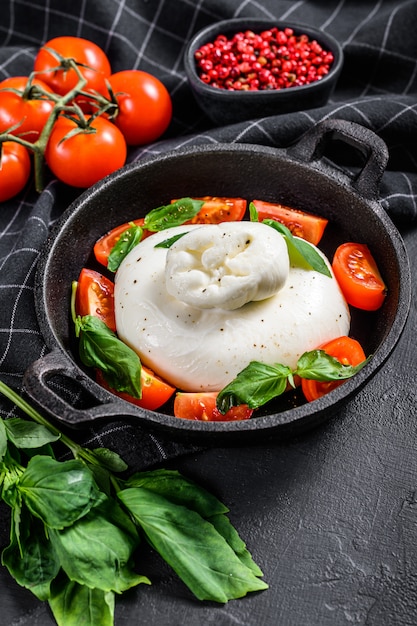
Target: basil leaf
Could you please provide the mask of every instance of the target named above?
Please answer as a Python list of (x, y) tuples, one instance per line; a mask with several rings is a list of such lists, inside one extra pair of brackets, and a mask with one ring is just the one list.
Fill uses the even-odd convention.
[(286, 390), (288, 378), (291, 378), (292, 373), (290, 368), (279, 364), (273, 366), (261, 363), (253, 360), (245, 369), (241, 371), (233, 381), (220, 391), (217, 398), (217, 408), (224, 414), (231, 408), (240, 404), (247, 404), (250, 408), (255, 409), (263, 405), (275, 397), (282, 394)]
[(26, 469), (22, 475), (18, 484), (18, 489), (26, 505), (33, 514), (41, 519), (49, 528), (63, 528), (70, 525), (78, 519), (84, 516), (101, 497), (92, 475), (88, 468), (81, 461), (75, 460), (61, 462), (47, 456), (34, 456), (29, 462)]
[(286, 240), (290, 261), (293, 266), (314, 270), (332, 279), (332, 275), (327, 265), (322, 257), (310, 243), (303, 239), (294, 237), (291, 232), (284, 224), (272, 219), (264, 219), (263, 223), (273, 228), (282, 234)]
[(148, 490), (135, 487), (119, 491), (117, 495), (134, 517), (142, 529), (151, 545), (173, 569), (199, 600), (210, 600), (222, 603), (245, 596), (249, 592), (265, 589), (269, 586), (253, 574), (252, 569), (245, 566), (222, 535), (218, 533), (214, 525), (204, 519), (197, 513), (183, 506), (174, 504), (162, 496)]
[(119, 454), (107, 448), (95, 448), (89, 451), (98, 461), (103, 467), (113, 472), (122, 472), (128, 469), (127, 463), (121, 458)]
[(104, 497), (99, 505), (90, 510), (88, 514), (71, 525), (61, 530), (50, 529), (50, 539), (59, 557), (63, 570), (70, 579), (82, 585), (107, 591), (113, 591), (120, 593), (141, 583), (150, 584), (148, 578), (133, 572), (132, 556), (139, 544), (139, 537), (135, 526), (129, 517), (114, 500)]
[(314, 380), (322, 382), (347, 379), (351, 377), (361, 370), (368, 361), (370, 357), (363, 362), (356, 366), (342, 364), (339, 360), (329, 355), (325, 351), (317, 349), (303, 354), (298, 361), (297, 365), (296, 374), (303, 378)]
[(16, 536), (13, 537), (9, 545), (2, 551), (2, 564), (5, 565), (18, 584), (30, 590), (39, 600), (44, 601), (50, 597), (50, 584), (57, 575), (60, 568), (60, 564), (52, 545), (46, 536), (45, 527), (40, 520), (27, 513), (22, 517), (20, 525), (20, 538), (18, 543)]
[(227, 542), (236, 554), (241, 562), (253, 572), (255, 576), (262, 577), (263, 573), (257, 564), (253, 561), (252, 557), (245, 544), (231, 523), (228, 517), (224, 515), (217, 514), (209, 517), (209, 521), (213, 524), (217, 531)]
[(257, 211), (256, 205), (252, 202), (250, 202), (249, 207), (249, 217), (251, 222), (258, 222), (259, 220), (258, 209)]
[(52, 594), (49, 600), (49, 605), (56, 621), (59, 626), (98, 626), (114, 626), (115, 598), (114, 592), (107, 592), (96, 588), (92, 589), (84, 585), (81, 585), (62, 576), (61, 580), (53, 585), (52, 590)]
[(165, 248), (167, 249), (171, 247), (176, 241), (180, 239), (185, 235), (187, 234), (186, 231), (185, 233), (181, 233), (173, 236), (159, 243), (154, 246), (156, 248)]
[(213, 495), (203, 488), (199, 486), (192, 481), (184, 477), (177, 470), (171, 470), (159, 469), (146, 472), (139, 472), (131, 476), (126, 482), (126, 487), (138, 487), (145, 488), (166, 498), (175, 504), (179, 504), (193, 510), (197, 511), (202, 516), (207, 518), (213, 515), (220, 514), (228, 512), (228, 509)]
[(132, 225), (122, 233), (119, 239), (111, 250), (108, 258), (107, 267), (110, 271), (115, 272), (129, 252), (141, 241), (143, 233), (143, 229), (139, 226), (133, 223)]
[(83, 317), (77, 317), (76, 324), (80, 330), (79, 349), (80, 359), (86, 366), (99, 368), (108, 384), (115, 390), (126, 392), (137, 398), (141, 398), (141, 363), (137, 354), (126, 344), (120, 340), (114, 332), (110, 330), (102, 320), (95, 316), (88, 315)]
[(47, 427), (19, 418), (10, 418), (6, 420), (5, 425), (8, 439), (18, 448), (39, 448), (47, 444), (59, 440), (60, 436), (52, 433)]
[(2, 461), (7, 451), (7, 433), (5, 425), (5, 421), (1, 417), (0, 419), (0, 462)]
[(191, 219), (199, 212), (205, 201), (184, 197), (170, 204), (153, 209), (145, 216), (143, 228), (147, 229), (154, 232), (164, 230), (171, 227), (178, 226)]

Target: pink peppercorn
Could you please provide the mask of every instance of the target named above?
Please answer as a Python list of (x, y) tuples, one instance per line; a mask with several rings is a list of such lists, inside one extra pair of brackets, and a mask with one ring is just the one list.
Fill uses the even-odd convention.
[(320, 79), (328, 73), (334, 60), (332, 52), (324, 50), (316, 40), (312, 40), (305, 34), (295, 35), (291, 28), (280, 29), (274, 27), (257, 34), (250, 30), (239, 32), (229, 38), (222, 34), (217, 36), (214, 41), (203, 45), (196, 51), (194, 56), (198, 73), (201, 80), (209, 85), (228, 90), (249, 90), (280, 89), (309, 84)]

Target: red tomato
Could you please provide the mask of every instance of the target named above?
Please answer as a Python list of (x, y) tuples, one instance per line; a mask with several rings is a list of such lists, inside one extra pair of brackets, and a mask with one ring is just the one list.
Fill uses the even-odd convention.
[[(83, 38), (68, 36), (61, 36), (50, 40), (42, 46), (35, 59), (34, 66), (35, 71), (39, 72), (38, 77), (45, 82), (58, 94), (64, 95), (76, 86), (78, 78), (74, 68), (51, 71), (60, 65), (60, 58), (68, 59), (72, 58), (78, 63), (80, 72), (87, 81), (86, 85), (83, 89), (87, 91), (97, 91), (103, 95), (107, 95), (106, 79), (110, 76), (111, 72), (110, 62), (102, 49), (94, 43)], [(47, 50), (52, 49), (57, 53), (57, 57)]]
[[(346, 336), (342, 336), (326, 343), (319, 348), (339, 360), (342, 364), (356, 366), (363, 362), (367, 358), (359, 342), (352, 338)], [(343, 380), (337, 381), (321, 382), (313, 380), (302, 379), (301, 383), (303, 394), (309, 402), (314, 400), (328, 393), (337, 387), (343, 384)]]
[(201, 392), (191, 393), (177, 392), (174, 402), (174, 415), (179, 418), (203, 421), (236, 421), (249, 419), (253, 413), (253, 409), (251, 409), (245, 404), (233, 407), (224, 415), (216, 408), (216, 399), (219, 392)]
[(204, 204), (197, 215), (188, 222), (186, 223), (199, 224), (215, 224), (227, 221), (239, 221), (243, 219), (246, 209), (246, 200), (239, 198), (217, 197), (205, 196), (194, 199), (200, 200), (204, 200)]
[(108, 385), (103, 376), (101, 371), (97, 369), (96, 376), (97, 382), (106, 389), (119, 397), (137, 406), (150, 410), (155, 410), (159, 408), (168, 401), (175, 391), (175, 387), (173, 387), (157, 376), (149, 369), (142, 365), (141, 372), (142, 398), (138, 399), (125, 392), (120, 392), (113, 389)]
[[(35, 89), (30, 88), (26, 94), (25, 90), (28, 82), (28, 77), (22, 76), (6, 78), (0, 84), (0, 132), (6, 132), (10, 127), (20, 124), (15, 130), (11, 131), (13, 135), (21, 135), (23, 139), (34, 143), (38, 138), (54, 106), (54, 101), (36, 97), (36, 86), (47, 92), (52, 91), (48, 85), (42, 81), (35, 78), (30, 83)], [(16, 91), (9, 91), (9, 89), (17, 90), (17, 94)]]
[(374, 311), (381, 307), (384, 301), (387, 290), (376, 263), (368, 247), (364, 244), (353, 243), (347, 242), (338, 247), (335, 253), (332, 265), (335, 276), (340, 286), (346, 300), (349, 304), (357, 308), (369, 311)]
[(75, 309), (77, 314), (81, 316), (88, 315), (98, 316), (112, 331), (116, 330), (115, 316), (114, 311), (114, 283), (98, 272), (84, 267), (79, 274), (76, 296)]
[[(107, 267), (108, 258), (112, 249), (117, 242), (124, 231), (128, 229), (131, 225), (130, 223), (124, 223), (116, 227), (101, 237), (95, 244), (93, 249), (96, 260), (103, 265)], [(144, 222), (144, 217), (136, 220), (132, 220), (135, 225), (142, 226)], [(150, 234), (150, 231), (144, 230), (142, 239), (146, 238)]]
[(266, 219), (273, 219), (285, 225), (291, 231), (293, 235), (304, 239), (315, 245), (317, 245), (321, 239), (328, 221), (327, 219), (312, 214), (288, 207), (279, 203), (272, 203), (254, 199), (253, 203), (258, 210), (259, 221)]
[(46, 161), (53, 174), (63, 182), (74, 187), (89, 187), (107, 175), (123, 166), (127, 155), (127, 147), (122, 133), (109, 121), (101, 117), (94, 119), (90, 125), (94, 132), (83, 131), (68, 137), (68, 133), (77, 128), (77, 124), (72, 120), (64, 117), (59, 117), (52, 130), (45, 153)]
[(111, 75), (108, 81), (118, 102), (119, 110), (114, 122), (122, 132), (128, 145), (141, 145), (150, 143), (156, 140), (165, 132), (169, 125), (172, 117), (172, 103), (170, 95), (164, 84), (151, 74), (138, 70), (124, 70)]
[(28, 151), (25, 147), (13, 141), (7, 141), (0, 144), (0, 203), (13, 197), (23, 190), (29, 179), (31, 168), (31, 163)]

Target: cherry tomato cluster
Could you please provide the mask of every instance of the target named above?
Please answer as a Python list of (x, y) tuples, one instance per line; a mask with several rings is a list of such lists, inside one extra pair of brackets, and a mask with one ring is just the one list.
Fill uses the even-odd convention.
[(316, 40), (311, 40), (307, 34), (296, 35), (291, 28), (281, 29), (274, 27), (259, 33), (251, 31), (239, 32), (230, 37), (222, 34), (217, 36), (215, 40), (200, 47), (194, 54), (199, 75), (202, 81), (212, 86), (229, 90), (248, 90), (252, 91), (278, 89), (305, 85), (319, 80), (328, 73), (334, 60), (333, 52), (324, 49)]
[(29, 180), (32, 168), (29, 153), (33, 154), (36, 187), (39, 192), (42, 188), (42, 170), (45, 162), (53, 174), (64, 183), (76, 187), (88, 187), (125, 164), (128, 146), (148, 144), (157, 139), (167, 130), (172, 118), (172, 102), (169, 92), (159, 79), (143, 71), (130, 69), (112, 73), (110, 62), (103, 50), (93, 42), (78, 37), (62, 36), (50, 40), (39, 49), (34, 62), (34, 70), (30, 76), (16, 76), (5, 79), (0, 84), (0, 202), (9, 199), (21, 191)]

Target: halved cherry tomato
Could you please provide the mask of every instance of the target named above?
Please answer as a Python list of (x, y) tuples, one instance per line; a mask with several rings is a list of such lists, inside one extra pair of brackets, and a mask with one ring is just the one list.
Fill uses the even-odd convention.
[(246, 200), (241, 198), (218, 197), (208, 196), (193, 198), (199, 200), (204, 200), (204, 204), (197, 215), (188, 222), (186, 223), (197, 224), (215, 224), (227, 221), (238, 221), (242, 220), (246, 210)]
[(336, 278), (347, 302), (351, 305), (357, 308), (369, 311), (374, 311), (381, 307), (384, 301), (387, 290), (376, 263), (367, 245), (363, 244), (347, 242), (338, 247), (334, 255), (332, 266)]
[(30, 142), (35, 142), (38, 138), (54, 106), (54, 102), (41, 94), (40, 89), (48, 93), (52, 92), (51, 88), (41, 80), (34, 78), (28, 87), (28, 77), (24, 76), (14, 76), (3, 80), (0, 84), (0, 132), (8, 131), (11, 127), (18, 126), (10, 133), (16, 135), (21, 135), (22, 138)]
[(96, 376), (97, 382), (106, 389), (119, 397), (131, 403), (146, 409), (155, 410), (159, 408), (168, 401), (175, 391), (175, 387), (171, 386), (158, 376), (151, 370), (142, 365), (141, 372), (142, 398), (138, 399), (125, 392), (120, 392), (113, 389), (106, 382), (101, 371), (97, 369)]
[(98, 272), (84, 267), (79, 274), (76, 296), (75, 308), (78, 315), (91, 315), (99, 317), (112, 331), (116, 330), (115, 316), (114, 311), (114, 283)]
[[(94, 246), (93, 250), (96, 260), (103, 265), (107, 267), (108, 258), (111, 251), (114, 246), (118, 241), (123, 232), (131, 226), (131, 223), (123, 223), (110, 231), (97, 240)], [(138, 226), (142, 226), (144, 222), (144, 218), (131, 221)], [(150, 231), (144, 230), (142, 238), (144, 239), (149, 234), (151, 234)]]
[(179, 418), (203, 421), (236, 421), (249, 419), (253, 413), (253, 409), (251, 409), (245, 404), (233, 407), (224, 415), (216, 408), (216, 399), (219, 392), (198, 392), (194, 393), (190, 392), (177, 392), (174, 402), (174, 415)]
[[(322, 345), (318, 348), (323, 350), (328, 354), (339, 360), (342, 364), (356, 366), (363, 362), (367, 358), (362, 347), (358, 341), (348, 336), (341, 336)], [(301, 383), (302, 390), (305, 397), (309, 402), (317, 399), (343, 384), (343, 380), (337, 381), (321, 382), (302, 378)]]
[(273, 219), (285, 225), (291, 231), (293, 235), (304, 239), (315, 245), (317, 245), (321, 239), (328, 221), (327, 219), (316, 215), (289, 207), (279, 203), (273, 203), (260, 200), (252, 200), (258, 212), (259, 221), (266, 219)]
[(23, 190), (29, 179), (31, 170), (31, 163), (28, 151), (23, 145), (13, 141), (5, 141), (0, 146), (0, 203), (13, 197)]

